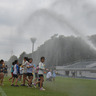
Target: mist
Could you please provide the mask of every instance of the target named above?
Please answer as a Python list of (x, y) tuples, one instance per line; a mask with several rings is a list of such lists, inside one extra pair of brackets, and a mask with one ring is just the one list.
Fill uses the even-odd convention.
[[(78, 2), (81, 0), (75, 1), (77, 0), (73, 0), (73, 2), (64, 0), (55, 0), (55, 2), (53, 4), (52, 3), (50, 8), (39, 8), (39, 9), (29, 13), (32, 13), (28, 15), (28, 16), (21, 25), (23, 25), (17, 29), (21, 33), (19, 34), (23, 34), (24, 38), (29, 37), (31, 38), (30, 34), (34, 33), (32, 32), (37, 33), (31, 36), (35, 37), (43, 37), (42, 40), (43, 41), (48, 40), (51, 36), (52, 35), (56, 33), (61, 34), (66, 34), (66, 33), (71, 35), (71, 34), (81, 37), (84, 41), (85, 42), (90, 45), (90, 47), (94, 50), (96, 50), (96, 48), (92, 42), (87, 38), (87, 34), (86, 33), (90, 31), (84, 27), (86, 27), (87, 26), (83, 26), (84, 24), (82, 23), (84, 22), (79, 21), (75, 22), (77, 19), (75, 20), (71, 17), (73, 17), (73, 12), (72, 14), (73, 11), (75, 14), (74, 15), (76, 15), (76, 13), (74, 12), (76, 11), (77, 13), (77, 10), (75, 10), (74, 10), (78, 5), (79, 3), (79, 6), (78, 10), (81, 10), (79, 14), (80, 15), (82, 16), (84, 12), (83, 13), (83, 8), (85, 12), (89, 10), (86, 10), (86, 7), (91, 7), (93, 6), (88, 6), (86, 5), (86, 1), (82, 2)], [(64, 3), (65, 6), (64, 5), (65, 10), (67, 6), (65, 4), (67, 4), (66, 3), (70, 5), (71, 6), (68, 6), (67, 10), (61, 11), (60, 7), (61, 9), (63, 7), (61, 7)], [(56, 10), (56, 6), (60, 10), (57, 14)], [(66, 11), (70, 11), (70, 14), (68, 14), (68, 12), (67, 13), (66, 15)], [(45, 35), (45, 33), (47, 37), (48, 35), (48, 38), (46, 39)], [(82, 25), (83, 24), (83, 25), (81, 26), (79, 26), (81, 22)], [(74, 8), (74, 4), (78, 4), (75, 6)], [(67, 15), (72, 15), (70, 17)], [(80, 20), (82, 20), (81, 17)], [(85, 13), (84, 15), (86, 15)], [(77, 16), (76, 18), (78, 18)], [(41, 38), (37, 38), (39, 39)], [(43, 43), (42, 41), (41, 43)], [(85, 5), (85, 8), (84, 7)], [(89, 12), (90, 14), (90, 11)], [(78, 16), (78, 13), (77, 15)]]
[[(2, 41), (4, 38), (4, 43), (6, 39), (7, 40), (9, 45), (7, 53), (9, 54), (5, 55), (3, 54), (4, 52), (2, 54), (3, 57), (8, 59), (10, 56), (12, 50), (14, 51), (14, 55), (19, 56), (22, 51), (26, 51), (27, 53), (31, 53), (31, 43), (30, 38), (32, 37), (36, 37), (37, 39), (35, 46), (35, 50), (37, 50), (40, 45), (41, 45), (53, 35), (56, 34), (68, 36), (72, 35), (81, 37), (84, 41), (85, 42), (92, 47), (93, 51), (94, 50), (96, 49), (94, 45), (89, 39), (87, 36), (90, 35), (95, 34), (96, 28), (96, 18), (95, 20), (96, 15), (95, 4), (96, 4), (94, 0), (85, 0), (81, 1), (81, 0), (42, 0), (33, 1), (35, 0), (30, 0), (28, 1), (24, 0), (22, 4), (22, 1), (14, 2), (17, 3), (11, 2), (15, 6), (10, 6), (10, 5), (9, 1), (8, 4), (6, 1), (6, 7), (4, 6), (5, 2), (1, 2), (2, 6), (0, 7), (3, 8), (4, 12), (0, 12), (3, 14), (0, 16), (2, 18), (1, 27), (4, 26), (2, 33)], [(19, 7), (18, 8), (16, 7), (19, 3)], [(6, 13), (8, 18), (5, 17)], [(7, 50), (5, 46), (5, 51)], [(7, 33), (3, 32), (6, 31)]]
[[(92, 96), (96, 96), (95, 86), (96, 72), (96, 0), (0, 0), (0, 59), (1, 67), (0, 72), (1, 82), (0, 86), (1, 90), (1, 96), (4, 93), (9, 96), (18, 91), (18, 96), (25, 95), (25, 94), (29, 96), (35, 95), (43, 96), (41, 95), (56, 96)], [(10, 75), (12, 77), (9, 79)], [(46, 90), (43, 88), (45, 86)], [(4, 78), (4, 83), (3, 81)], [(28, 88), (33, 88), (31, 89)]]

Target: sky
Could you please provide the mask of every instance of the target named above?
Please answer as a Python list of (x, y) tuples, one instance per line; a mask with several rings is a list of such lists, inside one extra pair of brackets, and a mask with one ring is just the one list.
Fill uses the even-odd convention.
[[(14, 55), (19, 56), (24, 50), (26, 53), (30, 53), (31, 51), (31, 43), (30, 38), (33, 37), (37, 38), (37, 40), (35, 46), (35, 50), (42, 44), (47, 40), (53, 35), (56, 34), (68, 36), (71, 35), (81, 35), (79, 36), (86, 35), (91, 35), (96, 34), (96, 0), (0, 0), (0, 58), (3, 59), (8, 60), (10, 57), (12, 53), (12, 49)], [(79, 32), (74, 32), (74, 30), (76, 30)]]

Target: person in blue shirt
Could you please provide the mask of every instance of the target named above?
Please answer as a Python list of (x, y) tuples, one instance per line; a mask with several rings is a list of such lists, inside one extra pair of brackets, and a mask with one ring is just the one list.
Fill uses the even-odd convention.
[(14, 66), (14, 62), (12, 62), (11, 69), (11, 78), (10, 76), (9, 81), (13, 78)]
[(15, 60), (15, 62), (13, 74), (12, 82), (11, 86), (14, 86), (14, 84), (13, 84), (16, 77), (15, 86), (15, 87), (19, 87), (17, 84), (18, 80), (19, 70), (19, 65), (18, 67), (19, 63), (18, 60)]
[(27, 64), (27, 75), (29, 79), (28, 85), (30, 86), (28, 87), (32, 87), (31, 84), (32, 84), (33, 76), (33, 72), (32, 74), (34, 66), (33, 64), (32, 66), (33, 59), (31, 58), (29, 58), (29, 64)]

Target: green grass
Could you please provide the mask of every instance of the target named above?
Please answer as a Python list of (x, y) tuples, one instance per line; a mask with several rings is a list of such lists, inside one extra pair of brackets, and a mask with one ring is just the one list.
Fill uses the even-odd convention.
[[(8, 78), (7, 77), (4, 81), (4, 86), (2, 88), (7, 95), (8, 96), (96, 96), (96, 81), (94, 80), (77, 79), (67, 78), (57, 77), (55, 82), (45, 82), (44, 85), (45, 89), (46, 87), (46, 91), (41, 91), (37, 88), (38, 89), (32, 88), (22, 87), (20, 86), (19, 88), (13, 87), (10, 86), (10, 82), (8, 82)], [(0, 95), (1, 96), (1, 93)]]

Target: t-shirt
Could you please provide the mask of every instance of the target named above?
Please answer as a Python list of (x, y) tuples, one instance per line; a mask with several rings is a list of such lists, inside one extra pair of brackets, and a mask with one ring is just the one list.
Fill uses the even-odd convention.
[(38, 73), (39, 71), (39, 66), (37, 66), (35, 70), (35, 73)]
[(33, 71), (34, 74), (35, 72), (36, 64), (33, 64), (34, 67), (32, 71)]
[(23, 69), (20, 65), (20, 74), (23, 74)]
[(23, 72), (23, 73), (27, 73), (27, 66), (29, 63), (27, 60), (26, 63), (25, 61), (23, 65), (22, 63), (24, 69)]
[(39, 69), (38, 74), (44, 74), (44, 72), (45, 68), (43, 63), (41, 61), (39, 64)]
[(11, 74), (14, 70), (14, 66), (12, 64), (11, 69)]
[(51, 72), (48, 72), (46, 78), (48, 78), (52, 77), (52, 76)]
[(14, 70), (13, 74), (17, 75), (19, 72), (19, 67), (16, 63), (14, 66)]
[(53, 77), (56, 77), (56, 73), (54, 69), (53, 73)]
[[(27, 68), (27, 73), (32, 73), (33, 69), (34, 68)], [(27, 67), (31, 67), (32, 65), (30, 62), (28, 66), (27, 64)]]
[(34, 64), (33, 65), (36, 69), (36, 64)]
[(3, 72), (3, 68), (1, 63), (0, 66), (0, 72)]
[(9, 67), (5, 67), (4, 69), (4, 73), (7, 73), (7, 68)]

